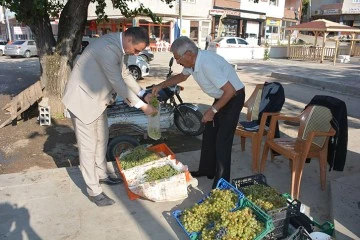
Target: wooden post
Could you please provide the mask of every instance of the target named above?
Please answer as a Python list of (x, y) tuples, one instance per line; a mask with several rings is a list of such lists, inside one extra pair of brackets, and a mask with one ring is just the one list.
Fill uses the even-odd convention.
[(321, 59), (320, 63), (323, 63), (324, 57), (324, 52), (325, 46), (326, 38), (328, 34), (329, 33), (325, 32), (324, 31), (323, 36), (322, 50), (321, 53)]
[(335, 52), (333, 60), (333, 65), (337, 64), (336, 63), (336, 60), (338, 51), (339, 43), (339, 39), (336, 40), (335, 48)]
[(352, 33), (351, 36), (351, 43), (349, 52), (349, 56), (353, 55), (352, 54), (352, 51), (355, 41), (354, 42), (355, 37), (355, 33)]
[(287, 52), (287, 56), (289, 60), (290, 54), (290, 46), (291, 36), (293, 31), (290, 31), (290, 33), (288, 37), (288, 41)]

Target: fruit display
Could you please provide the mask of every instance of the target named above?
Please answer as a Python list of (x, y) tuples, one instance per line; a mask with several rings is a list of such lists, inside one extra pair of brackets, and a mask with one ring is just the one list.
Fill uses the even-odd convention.
[(154, 181), (171, 177), (176, 175), (180, 173), (179, 171), (173, 168), (169, 165), (163, 165), (165, 166), (152, 168), (145, 172), (145, 181), (148, 182)]
[(122, 156), (120, 160), (121, 162), (121, 166), (124, 170), (150, 162), (156, 160), (160, 158), (157, 154), (146, 149), (145, 146), (139, 146), (135, 148), (130, 152), (123, 157)]
[(238, 200), (237, 196), (232, 190), (227, 190), (213, 189), (208, 197), (202, 202), (196, 204), (192, 207), (183, 211), (181, 215), (180, 220), (184, 227), (187, 232), (198, 232), (209, 226), (213, 222), (220, 219), (222, 213), (227, 212), (235, 208)]
[(266, 211), (269, 211), (285, 207), (287, 206), (286, 199), (287, 198), (282, 197), (275, 189), (265, 185), (261, 184), (255, 184), (253, 185), (252, 185), (241, 188), (241, 190), (249, 200), (253, 202), (261, 208)]
[(245, 208), (232, 212), (222, 212), (219, 220), (215, 222), (214, 226), (211, 228), (206, 228), (202, 231), (201, 236), (201, 240), (212, 240), (216, 239), (227, 240), (238, 239), (247, 240), (251, 240), (256, 238), (256, 236), (260, 234), (264, 228), (263, 224), (256, 220), (256, 217), (250, 208), (246, 207)]

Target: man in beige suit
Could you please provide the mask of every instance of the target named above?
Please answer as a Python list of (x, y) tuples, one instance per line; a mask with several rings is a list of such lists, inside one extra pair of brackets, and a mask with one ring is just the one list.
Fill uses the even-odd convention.
[[(79, 151), (80, 167), (86, 185), (90, 200), (94, 202), (99, 206), (113, 205), (115, 201), (109, 198), (102, 190), (100, 183), (111, 184), (116, 184), (121, 183), (121, 179), (112, 177), (107, 174), (106, 167), (106, 152), (108, 140), (107, 106), (112, 102), (116, 94), (120, 95), (130, 106), (140, 108), (144, 113), (148, 115), (156, 113), (156, 111), (152, 106), (145, 103), (139, 98), (144, 91), (140, 87), (130, 73), (124, 66), (123, 61), (125, 54), (133, 55), (137, 54), (145, 48), (149, 43), (149, 36), (145, 29), (137, 27), (132, 27), (127, 29), (124, 33), (111, 33), (103, 36), (93, 41), (84, 51), (74, 65), (73, 69), (66, 87), (62, 101), (70, 113), (74, 128), (78, 144)], [(147, 95), (147, 100), (151, 97)]]

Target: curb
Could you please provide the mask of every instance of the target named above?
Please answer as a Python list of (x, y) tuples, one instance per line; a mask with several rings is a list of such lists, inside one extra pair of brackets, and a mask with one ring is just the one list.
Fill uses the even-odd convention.
[(356, 88), (356, 87), (343, 84), (319, 80), (320, 79), (315, 79), (299, 76), (288, 74), (281, 73), (277, 72), (271, 72), (271, 77), (289, 81), (297, 83), (305, 84), (306, 85), (315, 86), (325, 90), (342, 94), (347, 95), (353, 96), (360, 97), (360, 89)]

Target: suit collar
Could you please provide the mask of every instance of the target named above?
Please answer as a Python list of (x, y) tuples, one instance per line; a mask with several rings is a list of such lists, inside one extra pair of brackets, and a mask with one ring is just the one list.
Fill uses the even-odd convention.
[(123, 40), (122, 36), (122, 32), (120, 32), (120, 41), (121, 49), (123, 53), (124, 55), (125, 53), (122, 40)]

